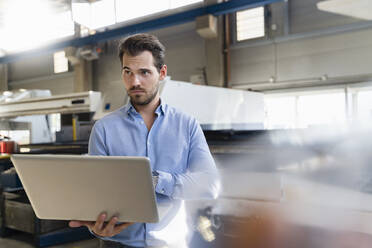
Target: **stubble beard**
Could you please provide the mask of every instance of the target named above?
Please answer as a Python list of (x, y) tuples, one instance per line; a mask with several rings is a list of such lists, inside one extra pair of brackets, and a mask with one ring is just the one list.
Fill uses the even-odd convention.
[(141, 100), (141, 96), (139, 95), (131, 96), (129, 95), (131, 103), (134, 105), (136, 105), (143, 106), (148, 104), (153, 101), (158, 93), (159, 89), (159, 82), (158, 82), (153, 92), (148, 95), (149, 94), (145, 94), (145, 99)]

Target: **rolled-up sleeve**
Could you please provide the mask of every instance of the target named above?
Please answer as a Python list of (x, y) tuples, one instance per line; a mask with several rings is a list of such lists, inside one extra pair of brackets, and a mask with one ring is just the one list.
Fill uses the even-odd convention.
[(156, 192), (162, 194), (166, 195), (175, 199), (214, 199), (218, 196), (219, 188), (219, 175), (213, 158), (211, 154), (204, 135), (200, 126), (195, 119), (191, 119), (189, 135), (190, 136), (189, 149), (187, 160), (187, 168), (185, 173), (173, 173), (158, 171), (159, 175), (159, 179), (156, 188)]

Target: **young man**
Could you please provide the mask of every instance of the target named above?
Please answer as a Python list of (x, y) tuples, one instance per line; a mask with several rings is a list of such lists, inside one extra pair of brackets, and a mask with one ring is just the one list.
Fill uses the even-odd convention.
[(157, 202), (170, 206), (166, 216), (161, 219), (159, 223), (127, 223), (117, 224), (117, 218), (113, 217), (105, 224), (106, 215), (101, 213), (96, 222), (71, 221), (69, 226), (76, 227), (85, 225), (96, 235), (103, 239), (117, 242), (122, 245), (114, 247), (186, 247), (185, 237), (187, 233), (186, 218), (184, 206), (184, 199), (216, 198), (218, 191), (218, 177), (216, 167), (199, 124), (193, 117), (187, 115), (168, 105), (161, 100), (159, 94), (159, 83), (167, 76), (167, 67), (164, 63), (165, 48), (156, 37), (148, 34), (138, 34), (126, 38), (119, 47), (119, 56), (122, 66), (122, 77), (125, 87), (130, 98), (130, 103), (97, 121), (92, 131), (89, 143), (89, 155), (121, 156), (145, 156), (149, 157), (152, 169), (157, 178), (156, 189)]

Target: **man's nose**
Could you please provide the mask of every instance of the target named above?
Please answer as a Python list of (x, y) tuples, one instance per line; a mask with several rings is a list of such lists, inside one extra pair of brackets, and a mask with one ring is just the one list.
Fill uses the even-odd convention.
[(137, 74), (133, 74), (131, 78), (131, 85), (134, 86), (139, 86), (140, 84), (140, 79), (138, 75)]

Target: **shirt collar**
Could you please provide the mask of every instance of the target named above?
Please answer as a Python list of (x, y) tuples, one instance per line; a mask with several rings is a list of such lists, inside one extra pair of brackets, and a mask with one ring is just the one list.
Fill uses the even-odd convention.
[(156, 114), (160, 115), (164, 115), (165, 113), (164, 108), (164, 104), (162, 99), (160, 99), (160, 104), (155, 111)]
[[(160, 99), (160, 105), (156, 108), (155, 113), (158, 115), (164, 115), (165, 113), (165, 106), (164, 108), (165, 103)], [(127, 105), (125, 107), (125, 112), (128, 114), (138, 114), (138, 113), (131, 103), (130, 100)]]

